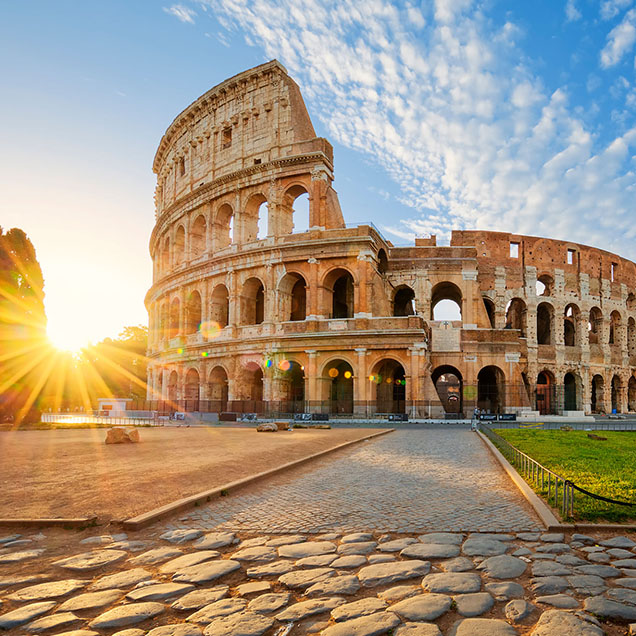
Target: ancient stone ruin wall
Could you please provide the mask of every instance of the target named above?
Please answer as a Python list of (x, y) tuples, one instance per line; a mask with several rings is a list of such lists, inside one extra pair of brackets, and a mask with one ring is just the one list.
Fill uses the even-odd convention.
[[(179, 115), (162, 138), (153, 166), (157, 175), (156, 224), (150, 240), (154, 280), (146, 298), (150, 319), (148, 399), (182, 410), (358, 413), (403, 412), (421, 416), (470, 412), (475, 405), (494, 411), (624, 411), (636, 408), (635, 264), (603, 250), (552, 240), (494, 232), (454, 231), (450, 246), (437, 246), (435, 238), (416, 239), (414, 247), (394, 247), (369, 224), (347, 229), (334, 188), (332, 148), (327, 140), (317, 137), (297, 86), (278, 62), (273, 61), (233, 77), (207, 92)], [(440, 301), (454, 302), (460, 314), (455, 320), (435, 320)], [(306, 228), (300, 225), (298, 201), (303, 195), (309, 200)]]

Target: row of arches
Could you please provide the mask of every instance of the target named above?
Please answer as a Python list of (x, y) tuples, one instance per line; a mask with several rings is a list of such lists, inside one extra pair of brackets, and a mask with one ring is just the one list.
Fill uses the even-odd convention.
[(158, 273), (166, 274), (179, 265), (222, 250), (233, 244), (241, 244), (263, 239), (269, 236), (304, 232), (309, 229), (309, 195), (305, 187), (298, 183), (287, 188), (282, 195), (280, 202), (273, 204), (277, 214), (271, 213), (267, 197), (261, 192), (252, 194), (246, 201), (241, 210), (236, 210), (229, 202), (224, 202), (210, 213), (200, 212), (190, 221), (179, 222), (175, 228), (166, 233), (158, 243), (155, 261), (158, 265)]

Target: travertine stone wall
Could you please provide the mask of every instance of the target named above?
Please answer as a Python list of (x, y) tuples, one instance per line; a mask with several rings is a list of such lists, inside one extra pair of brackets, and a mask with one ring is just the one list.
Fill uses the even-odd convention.
[[(461, 410), (468, 411), (475, 405), (494, 410), (601, 411), (636, 409), (636, 265), (600, 249), (549, 239), (481, 231), (454, 231), (450, 246), (437, 246), (435, 238), (417, 239), (412, 247), (394, 247), (371, 225), (346, 228), (333, 183), (333, 157), (330, 142), (316, 136), (298, 87), (278, 62), (272, 61), (230, 78), (195, 101), (176, 118), (163, 136), (152, 167), (157, 175), (156, 222), (150, 242), (154, 279), (146, 298), (150, 319), (148, 399), (213, 401), (218, 408), (242, 408), (241, 402), (265, 405), (279, 401), (303, 401), (307, 411), (332, 408), (341, 412), (408, 411), (413, 415), (439, 414), (446, 407), (439, 395), (439, 377), (451, 371), (461, 380)], [(440, 300), (454, 300), (461, 309), (461, 320), (436, 322), (433, 309)], [(308, 199), (308, 230), (299, 232), (297, 199), (305, 194)]]

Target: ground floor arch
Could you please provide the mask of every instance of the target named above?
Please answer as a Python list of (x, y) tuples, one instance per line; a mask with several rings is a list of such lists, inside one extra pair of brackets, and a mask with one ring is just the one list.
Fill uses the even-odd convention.
[(343, 360), (336, 360), (332, 361), (325, 365), (322, 378), (328, 387), (328, 400), (329, 412), (335, 414), (349, 414), (353, 413), (354, 400), (353, 379), (353, 369), (349, 363)]
[(178, 375), (176, 371), (172, 371), (169, 376), (168, 380), (167, 389), (167, 399), (171, 402), (176, 402), (178, 395)]
[(539, 373), (537, 377), (535, 401), (535, 409), (542, 415), (556, 414), (557, 403), (556, 396), (556, 389), (555, 378), (552, 372), (544, 370)]
[(580, 406), (581, 402), (581, 382), (579, 376), (572, 372), (567, 372), (564, 377), (564, 385), (563, 390), (564, 394), (564, 398), (563, 402), (565, 411), (576, 411), (581, 410)]
[(370, 379), (375, 387), (376, 413), (404, 413), (406, 410), (406, 380), (404, 367), (398, 362), (392, 359), (386, 359), (380, 361), (375, 365)]
[(221, 412), (227, 410), (228, 394), (228, 378), (226, 370), (220, 366), (215, 366), (210, 372), (208, 379), (208, 399), (210, 403), (210, 411)]
[(187, 411), (198, 411), (198, 404), (200, 397), (200, 379), (198, 371), (195, 369), (189, 369), (186, 374), (185, 383), (184, 398), (186, 402), (185, 409)]
[(618, 413), (622, 412), (622, 394), (623, 388), (621, 378), (617, 375), (613, 375), (611, 382), (611, 407), (613, 414), (614, 412)]
[(492, 413), (502, 413), (505, 409), (505, 376), (502, 370), (498, 366), (490, 365), (481, 369), (478, 375), (477, 405), (482, 411), (486, 411)]
[(591, 384), (591, 412), (600, 414), (605, 413), (604, 396), (604, 379), (599, 373), (593, 376)]
[(461, 372), (453, 366), (447, 365), (443, 365), (438, 367), (432, 372), (431, 377), (441, 404), (444, 409), (445, 413), (458, 416), (463, 413), (463, 378)]
[(283, 360), (279, 363), (277, 372), (278, 376), (277, 380), (279, 385), (278, 391), (282, 403), (279, 410), (283, 412), (291, 413), (304, 412), (305, 408), (305, 383), (304, 368), (296, 361)]

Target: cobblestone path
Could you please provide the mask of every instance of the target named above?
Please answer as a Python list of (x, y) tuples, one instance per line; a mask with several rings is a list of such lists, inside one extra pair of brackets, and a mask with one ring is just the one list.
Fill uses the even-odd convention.
[(541, 527), (534, 513), (476, 435), (467, 430), (441, 427), (395, 432), (269, 479), (265, 483), (237, 492), (175, 520), (172, 527), (213, 528), (274, 533), (293, 532), (355, 531), (398, 532), (441, 531), (512, 531), (535, 530)]

